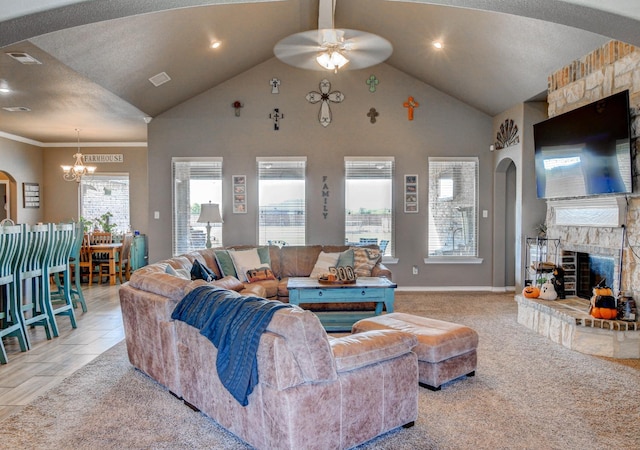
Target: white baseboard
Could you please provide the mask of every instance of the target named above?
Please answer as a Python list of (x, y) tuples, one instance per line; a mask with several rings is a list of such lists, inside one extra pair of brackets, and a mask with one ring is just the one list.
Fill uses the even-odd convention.
[(511, 292), (515, 292), (515, 287), (513, 286), (498, 287), (488, 286), (400, 286), (395, 290), (398, 292), (439, 292), (462, 291), (469, 291), (492, 292), (496, 293)]

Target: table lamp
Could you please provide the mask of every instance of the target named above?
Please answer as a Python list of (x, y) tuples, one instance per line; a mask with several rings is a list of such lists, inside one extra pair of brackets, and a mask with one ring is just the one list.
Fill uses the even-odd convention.
[(205, 204), (201, 204), (201, 212), (199, 217), (197, 221), (199, 223), (206, 223), (207, 238), (206, 241), (206, 248), (211, 248), (212, 246), (210, 234), (211, 228), (211, 223), (223, 223), (220, 212), (219, 204), (213, 204), (210, 202)]

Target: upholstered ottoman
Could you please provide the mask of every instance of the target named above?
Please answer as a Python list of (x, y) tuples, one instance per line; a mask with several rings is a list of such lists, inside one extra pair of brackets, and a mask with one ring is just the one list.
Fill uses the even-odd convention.
[(433, 390), (439, 390), (442, 384), (465, 375), (470, 376), (476, 375), (478, 335), (476, 331), (466, 326), (444, 321), (421, 317), (403, 313), (392, 313), (360, 320), (353, 325), (351, 333), (382, 329), (394, 329), (414, 334), (418, 340), (418, 344), (413, 351), (418, 355), (419, 375), (419, 385)]

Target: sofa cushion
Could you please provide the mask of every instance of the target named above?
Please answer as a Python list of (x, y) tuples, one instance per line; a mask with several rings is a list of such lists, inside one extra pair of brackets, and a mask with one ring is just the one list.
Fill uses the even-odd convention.
[(341, 372), (355, 369), (378, 362), (394, 358), (407, 353), (413, 349), (417, 344), (417, 339), (414, 335), (400, 331), (390, 330), (375, 330), (346, 336), (338, 338), (329, 336), (329, 342), (335, 358), (337, 371)]
[(381, 259), (380, 251), (376, 249), (366, 248), (353, 248), (354, 258), (354, 270), (357, 276), (363, 277), (367, 277), (371, 276), (372, 270), (374, 267)]
[(318, 278), (323, 275), (329, 272), (329, 267), (336, 267), (340, 253), (326, 253), (322, 250), (318, 256), (318, 257), (310, 275), (311, 278)]
[(309, 245), (305, 246), (283, 246), (280, 250), (280, 265), (281, 269), (280, 278), (291, 277), (308, 277), (311, 273), (319, 255), (322, 249), (321, 245)]
[(231, 257), (229, 254), (228, 250), (215, 250), (214, 253), (216, 261), (223, 277), (226, 276), (230, 276), (237, 277), (237, 273)]
[(237, 278), (241, 281), (248, 281), (247, 275), (247, 271), (262, 267), (266, 267), (261, 263), (257, 248), (246, 250), (228, 250), (232, 260), (237, 274)]

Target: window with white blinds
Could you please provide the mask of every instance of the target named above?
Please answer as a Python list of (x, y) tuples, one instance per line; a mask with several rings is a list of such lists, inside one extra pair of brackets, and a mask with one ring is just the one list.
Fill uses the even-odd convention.
[(86, 222), (93, 222), (93, 226), (98, 224), (96, 219), (102, 219), (109, 215), (109, 224), (114, 226), (111, 232), (120, 234), (130, 231), (130, 212), (129, 173), (101, 173), (82, 176), (80, 183), (81, 208), (80, 215)]
[(290, 157), (272, 158), (257, 158), (257, 167), (259, 196), (258, 200), (259, 212), (258, 241), (260, 245), (267, 245), (276, 241), (283, 242), (287, 245), (306, 245), (306, 214), (305, 179), (306, 157)]
[(377, 243), (386, 255), (394, 255), (393, 192), (394, 157), (345, 157), (345, 240), (346, 244)]
[(478, 168), (479, 164), (477, 158), (444, 158), (430, 157), (428, 161), (429, 165), (428, 256), (454, 256), (477, 257), (478, 251), (477, 238), (478, 234)]
[[(172, 158), (173, 194), (173, 241), (172, 250), (174, 256), (205, 248), (206, 242), (206, 223), (197, 223), (200, 214), (201, 204), (210, 202), (219, 204), (222, 212), (222, 158)], [(211, 224), (211, 239), (213, 248), (222, 245), (222, 223)]]

